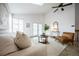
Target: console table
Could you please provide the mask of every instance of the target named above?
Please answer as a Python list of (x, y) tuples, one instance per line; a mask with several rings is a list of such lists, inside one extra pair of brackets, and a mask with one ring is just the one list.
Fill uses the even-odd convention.
[[(52, 31), (53, 34), (51, 35), (56, 36), (60, 36), (60, 31)], [(56, 35), (53, 35), (54, 34)]]

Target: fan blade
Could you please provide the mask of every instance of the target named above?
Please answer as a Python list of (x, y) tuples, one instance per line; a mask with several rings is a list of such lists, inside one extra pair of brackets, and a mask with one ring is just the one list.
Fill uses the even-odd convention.
[(63, 3), (61, 3), (57, 6), (51, 8), (58, 8), (63, 6)]
[(58, 7), (62, 7), (63, 5), (63, 3), (60, 3)]
[(62, 6), (63, 7), (68, 6), (73, 4), (71, 3), (69, 3)]
[(55, 13), (58, 9), (58, 8), (53, 12)]
[(56, 7), (51, 7), (54, 8), (58, 8), (58, 6), (54, 6)]

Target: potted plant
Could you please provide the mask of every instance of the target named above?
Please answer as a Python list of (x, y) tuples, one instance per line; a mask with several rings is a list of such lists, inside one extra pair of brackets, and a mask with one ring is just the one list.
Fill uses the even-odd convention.
[(50, 27), (46, 24), (45, 23), (44, 28), (45, 34), (49, 28)]

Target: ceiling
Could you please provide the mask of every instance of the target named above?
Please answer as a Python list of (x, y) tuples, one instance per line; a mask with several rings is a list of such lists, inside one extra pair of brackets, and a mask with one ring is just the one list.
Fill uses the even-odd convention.
[(39, 5), (31, 3), (8, 3), (8, 6), (11, 13), (16, 14), (44, 14), (52, 10), (52, 7), (58, 5), (57, 3), (44, 3), (43, 5)]

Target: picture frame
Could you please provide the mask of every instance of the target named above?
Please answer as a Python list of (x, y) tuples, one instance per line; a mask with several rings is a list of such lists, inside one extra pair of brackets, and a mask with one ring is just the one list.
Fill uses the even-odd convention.
[(4, 7), (1, 7), (0, 16), (0, 29), (6, 30), (7, 28), (8, 30), (8, 25), (9, 15), (7, 10), (6, 7), (5, 8), (3, 4), (1, 5)]
[(30, 23), (26, 23), (26, 28), (30, 28)]

